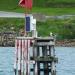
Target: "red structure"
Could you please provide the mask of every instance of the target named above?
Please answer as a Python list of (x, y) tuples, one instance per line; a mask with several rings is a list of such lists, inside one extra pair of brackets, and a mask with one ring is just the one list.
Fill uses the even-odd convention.
[(28, 9), (32, 9), (32, 0), (20, 0), (19, 5), (24, 8)]

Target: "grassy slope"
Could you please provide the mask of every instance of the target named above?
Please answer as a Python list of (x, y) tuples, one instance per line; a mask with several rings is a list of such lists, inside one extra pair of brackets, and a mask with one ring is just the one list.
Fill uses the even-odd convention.
[[(50, 32), (52, 32), (58, 36), (58, 39), (70, 39), (75, 38), (75, 18), (73, 18), (69, 19), (60, 20), (54, 19), (50, 19), (43, 23), (42, 22), (38, 22), (37, 24), (37, 28), (39, 32), (39, 35), (45, 36), (46, 34), (46, 36), (49, 35)], [(43, 28), (42, 29), (42, 27), (43, 27)]]
[[(61, 36), (57, 38), (63, 39), (61, 38), (71, 38), (75, 37), (75, 18), (74, 18), (71, 20), (67, 23), (65, 23), (69, 20), (53, 20), (55, 19), (51, 20), (51, 19), (43, 23), (41, 22), (37, 22), (37, 28), (40, 33), (38, 34), (44, 36), (46, 35), (49, 35), (49, 32), (52, 32), (58, 35), (59, 35)], [(75, 0), (53, 0), (55, 1), (52, 0), (37, 0), (37, 3), (36, 0), (34, 0), (34, 4), (35, 8), (34, 6), (32, 12), (35, 12), (40, 13), (38, 12), (50, 15), (55, 15), (70, 14), (75, 14), (75, 7), (71, 8), (52, 8), (46, 7), (48, 8), (44, 7), (43, 8), (45, 1), (48, 1), (46, 2), (50, 1), (50, 3), (54, 2), (55, 3), (64, 3), (62, 2), (69, 3), (67, 2), (71, 3), (75, 3)], [(0, 18), (0, 31), (4, 30), (3, 29), (3, 27), (7, 27), (8, 26), (7, 30), (8, 29), (10, 29), (8, 28), (14, 26), (16, 31), (19, 31), (19, 29), (24, 28), (24, 20), (23, 19), (4, 19)], [(12, 11), (19, 12), (24, 12), (24, 9), (19, 7), (18, 5), (18, 1), (20, 0), (0, 0), (0, 10)], [(36, 7), (39, 6), (41, 7)], [(46, 31), (44, 30), (47, 29)], [(9, 20), (9, 22), (7, 21)]]
[[(36, 8), (38, 6), (38, 7), (40, 6), (40, 7), (46, 6), (45, 7), (50, 3), (62, 3), (63, 4), (63, 3), (75, 3), (75, 0), (33, 0), (33, 3)], [(18, 8), (18, 2), (19, 2), (19, 0), (0, 0), (0, 10), (4, 9), (9, 10), (10, 9), (11, 10), (11, 9), (17, 9)], [(47, 5), (45, 6), (45, 5)], [(48, 3), (48, 4), (47, 4)]]
[[(50, 19), (45, 22), (37, 22), (37, 29), (40, 37), (41, 36), (48, 36), (50, 32), (52, 32), (57, 35), (58, 35), (58, 39), (64, 39), (62, 38), (66, 39), (66, 38), (70, 39), (71, 37), (71, 39), (75, 37), (75, 16), (74, 18), (61, 20), (51, 19)], [(17, 33), (18, 31), (19, 33), (20, 29), (24, 29), (24, 24), (25, 26), (24, 19), (19, 19), (15, 18), (17, 19), (14, 19), (10, 18), (12, 19), (6, 18), (0, 18), (0, 31), (9, 31), (10, 29), (10, 27), (14, 27), (14, 29)]]
[(20, 30), (20, 29), (24, 29), (24, 23), (25, 25), (24, 21), (26, 21), (24, 19), (12, 18), (0, 18), (0, 32), (9, 31), (11, 30), (11, 27), (14, 27), (14, 30), (17, 32), (21, 31)]
[[(51, 15), (56, 15), (69, 14), (75, 14), (75, 7), (65, 8), (67, 7), (63, 8), (53, 8), (47, 7), (47, 9), (45, 5), (47, 4), (45, 3), (61, 3), (59, 2), (64, 3), (62, 2), (67, 3), (75, 3), (75, 0), (53, 0), (55, 1), (51, 0), (34, 0), (34, 5), (32, 6), (34, 6), (32, 10), (32, 12), (36, 13), (34, 12), (39, 13), (37, 12), (46, 14)], [(19, 0), (0, 0), (0, 10), (3, 11), (3, 10), (6, 11), (10, 11), (21, 12), (25, 12), (25, 9), (19, 7), (18, 4)], [(44, 5), (45, 7), (43, 7)]]
[(18, 0), (0, 0), (0, 10), (12, 10), (16, 8), (17, 8)]
[[(59, 4), (58, 7), (61, 3), (61, 5), (67, 4), (71, 5), (70, 4), (72, 3), (73, 5), (75, 2), (75, 0), (34, 0), (34, 6), (44, 6), (42, 7), (47, 6), (45, 7), (49, 6), (53, 6), (53, 7), (58, 4)], [(49, 4), (52, 4), (50, 3), (54, 4), (54, 6)], [(66, 6), (68, 5), (64, 5)]]
[[(75, 8), (46, 8), (38, 7), (34, 7), (31, 12), (32, 13), (40, 13), (48, 15), (61, 15), (68, 14), (66, 15), (71, 14), (75, 14)], [(23, 12), (24, 13), (25, 12), (23, 8), (19, 8), (11, 11), (18, 12)]]

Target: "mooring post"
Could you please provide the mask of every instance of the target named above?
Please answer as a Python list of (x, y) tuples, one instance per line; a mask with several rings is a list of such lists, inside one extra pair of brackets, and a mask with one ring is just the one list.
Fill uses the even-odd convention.
[[(39, 37), (37, 36), (36, 25), (36, 20), (35, 20), (32, 26), (34, 27), (31, 29), (32, 32), (32, 36), (31, 37), (27, 36), (29, 37), (17, 37), (18, 41), (19, 41), (18, 46), (18, 53), (17, 51), (18, 55), (17, 53), (18, 61), (17, 59), (18, 64), (17, 62), (18, 68), (15, 70), (18, 70), (18, 72), (17, 75), (30, 75), (31, 70), (33, 73), (33, 75), (41, 75), (42, 72), (44, 75), (51, 75), (49, 74), (54, 75), (56, 75), (55, 63), (56, 63), (55, 53), (54, 44), (55, 46), (55, 41), (53, 37), (52, 36), (50, 37)], [(31, 50), (29, 49), (32, 49), (32, 54), (34, 55), (30, 56), (30, 54)], [(30, 68), (30, 65), (32, 61), (32, 64), (33, 68)], [(43, 64), (43, 66), (41, 69), (41, 64)], [(17, 71), (15, 71), (15, 75), (16, 73)]]
[[(17, 53), (19, 54), (16, 54), (18, 58), (17, 63), (18, 61), (17, 66), (19, 67), (15, 70), (17, 70), (18, 70), (18, 74), (17, 72), (16, 74), (17, 71), (14, 72), (16, 73), (15, 74), (20, 75), (30, 75), (30, 71), (34, 72), (33, 73), (33, 75), (41, 75), (42, 72), (44, 75), (49, 75), (51, 72), (51, 75), (56, 75), (56, 71), (55, 66), (56, 61), (55, 54), (54, 43), (50, 43), (50, 40), (53, 40), (51, 39), (48, 37), (49, 38), (41, 37), (37, 37), (35, 38), (31, 37), (32, 41), (33, 39), (32, 46), (33, 54), (31, 57), (29, 54), (30, 50), (30, 46), (26, 46), (29, 44), (27, 42), (29, 41), (27, 40), (28, 38), (30, 42), (30, 38), (28, 37), (23, 38), (25, 37), (20, 37), (22, 38), (18, 38), (18, 43), (19, 41), (18, 45), (16, 44), (17, 45), (16, 49), (18, 52)], [(30, 64), (32, 62), (33, 67), (34, 68), (30, 69)], [(41, 69), (41, 64), (43, 64), (43, 66)], [(26, 44), (26, 45), (23, 43), (24, 41)], [(16, 66), (14, 67), (16, 68)], [(24, 74), (23, 72), (24, 70)]]
[(21, 40), (18, 40), (19, 42), (18, 54), (18, 75), (21, 75)]
[(18, 49), (17, 44), (17, 40), (15, 40), (15, 56), (14, 65), (14, 69), (15, 75), (17, 75), (17, 56), (18, 51), (17, 47)]

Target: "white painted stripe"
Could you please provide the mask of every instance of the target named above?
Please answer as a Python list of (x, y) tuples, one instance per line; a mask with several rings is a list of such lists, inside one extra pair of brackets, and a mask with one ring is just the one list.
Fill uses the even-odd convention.
[(21, 65), (21, 71), (23, 74), (24, 68), (24, 58), (23, 55), (24, 57), (23, 51), (24, 53), (24, 40), (22, 40), (22, 54)]
[(26, 75), (26, 73), (29, 75), (30, 75), (30, 63), (33, 63), (34, 65), (35, 61), (30, 61), (30, 44), (31, 40), (25, 39), (27, 40), (22, 39), (24, 40), (20, 39), (16, 39), (15, 42), (15, 59), (14, 68), (16, 69), (17, 67), (17, 70), (21, 70), (21, 73), (25, 72), (23, 73)]
[(19, 44), (18, 51), (18, 70), (21, 70), (21, 64), (20, 66), (21, 61), (20, 63), (21, 59), (21, 40), (19, 40)]
[(14, 69), (17, 69), (17, 40), (15, 40), (15, 58), (14, 65)]
[[(30, 40), (28, 40), (28, 61), (30, 61), (30, 52), (29, 54), (30, 50)], [(28, 75), (30, 75), (30, 62), (28, 62)]]
[(37, 62), (35, 65), (35, 75), (38, 75), (37, 68)]
[(25, 45), (24, 54), (24, 68), (25, 66), (24, 74), (26, 75), (27, 69), (27, 61), (26, 63), (27, 59), (27, 40), (24, 40), (25, 44), (23, 45)]

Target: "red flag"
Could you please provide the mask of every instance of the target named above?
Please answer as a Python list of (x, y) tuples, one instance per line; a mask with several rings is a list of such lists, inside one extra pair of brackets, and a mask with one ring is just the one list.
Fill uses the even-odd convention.
[(32, 0), (20, 0), (19, 5), (24, 8), (31, 9), (32, 7)]

